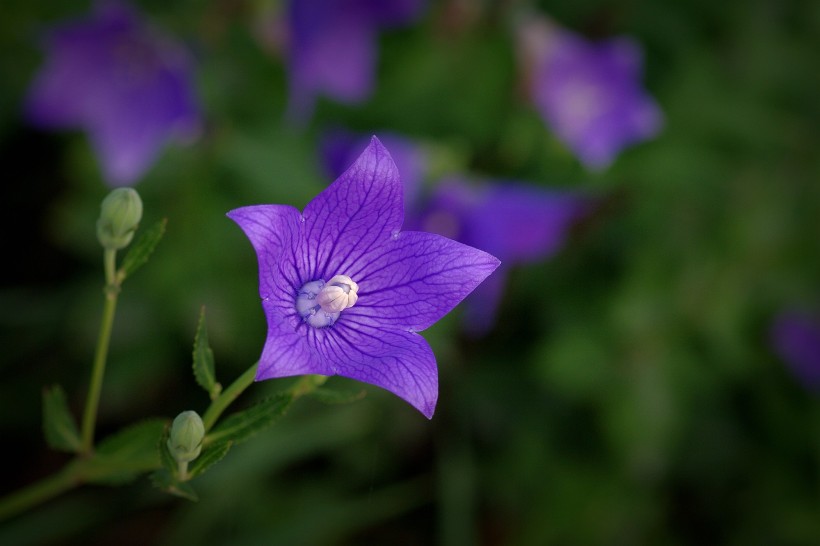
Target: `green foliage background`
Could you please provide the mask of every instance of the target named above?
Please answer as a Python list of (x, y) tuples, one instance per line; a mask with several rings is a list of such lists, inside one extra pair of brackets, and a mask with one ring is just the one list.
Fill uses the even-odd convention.
[[(495, 331), (478, 341), (459, 334), (458, 311), (425, 333), (437, 355), (441, 377), (440, 405), (431, 423), (398, 399), (373, 387), (357, 403), (332, 407), (304, 399), (273, 429), (241, 445), (197, 482), (198, 504), (161, 494), (144, 479), (125, 487), (88, 486), (0, 526), (1, 544), (505, 544), (820, 544), (820, 400), (797, 381), (770, 351), (767, 329), (776, 313), (790, 305), (820, 310), (820, 69), (820, 3), (812, 0), (541, 1), (535, 8), (591, 38), (630, 34), (645, 46), (646, 85), (666, 114), (662, 136), (628, 150), (604, 173), (588, 174), (549, 132), (521, 92), (510, 22), (525, 2), (435, 2), (419, 24), (381, 35), (377, 91), (370, 102), (352, 108), (322, 100), (310, 125), (301, 131), (283, 122), (287, 76), (282, 62), (258, 40), (260, 16), (276, 6), (252, 1), (143, 1), (138, 4), (157, 24), (191, 44), (198, 60), (198, 85), (208, 123), (203, 137), (190, 147), (169, 147), (138, 187), (145, 204), (144, 227), (167, 217), (167, 235), (148, 264), (128, 282), (121, 297), (101, 407), (100, 437), (142, 418), (203, 409), (209, 401), (190, 375), (190, 354), (200, 306), (208, 308), (209, 336), (221, 382), (239, 375), (259, 356), (266, 330), (257, 290), (255, 255), (241, 231), (223, 215), (238, 205), (285, 202), (301, 208), (328, 183), (317, 156), (317, 142), (326, 129), (341, 126), (372, 133), (399, 132), (443, 150), (451, 165), (481, 174), (596, 192), (607, 204), (575, 231), (565, 248), (552, 261), (514, 271)], [(82, 407), (102, 303), (102, 262), (93, 227), (106, 190), (84, 134), (43, 133), (26, 126), (19, 112), (25, 89), (42, 60), (35, 38), (41, 27), (86, 12), (87, 2), (5, 1), (0, 26), (0, 137), (3, 266), (0, 270), (0, 426), (4, 456), (1, 493), (9, 492), (57, 469), (67, 456), (47, 451), (40, 429), (42, 387), (60, 382), (76, 414)], [(243, 399), (246, 406), (289, 383), (284, 380), (255, 384)], [(355, 389), (355, 383), (334, 377), (327, 385)]]

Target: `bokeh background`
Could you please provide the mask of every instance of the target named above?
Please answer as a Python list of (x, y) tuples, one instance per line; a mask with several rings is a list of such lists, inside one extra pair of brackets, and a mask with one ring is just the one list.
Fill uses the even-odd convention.
[[(126, 282), (119, 305), (101, 408), (99, 437), (139, 419), (205, 409), (208, 399), (191, 378), (191, 350), (199, 307), (206, 306), (219, 380), (227, 384), (258, 358), (267, 329), (257, 294), (256, 259), (250, 245), (224, 212), (249, 203), (287, 203), (301, 208), (331, 180), (318, 151), (328, 129), (401, 134), (435, 151), (440, 172), (462, 172), (596, 195), (601, 206), (574, 226), (560, 251), (548, 260), (513, 269), (494, 329), (478, 338), (462, 332), (459, 308), (424, 334), (437, 354), (441, 383), (439, 404), (432, 422), (386, 391), (334, 377), (329, 387), (366, 389), (364, 400), (338, 407), (302, 399), (278, 425), (241, 446), (194, 484), (202, 499), (195, 504), (154, 490), (146, 478), (123, 487), (82, 487), (0, 526), (1, 544), (289, 544), (310, 545), (820, 544), (820, 398), (772, 350), (770, 324), (786, 308), (820, 311), (820, 64), (820, 3), (810, 0), (540, 1), (431, 0), (416, 22), (379, 33), (376, 84), (371, 97), (353, 105), (320, 96), (313, 114), (300, 125), (285, 117), (289, 76), (276, 19), (280, 3), (245, 0), (135, 3), (142, 15), (191, 50), (204, 125), (197, 140), (168, 146), (135, 185), (145, 201), (145, 226), (167, 217), (168, 233), (148, 265)], [(75, 413), (81, 413), (102, 305), (102, 262), (94, 225), (107, 186), (85, 132), (34, 128), (22, 114), (27, 91), (45, 59), (37, 37), (48, 26), (89, 13), (90, 3), (7, 0), (0, 21), (0, 145), (3, 265), (0, 269), (0, 427), (4, 457), (0, 494), (10, 492), (59, 468), (68, 458), (48, 450), (41, 436), (41, 389), (56, 382), (64, 386)], [(515, 30), (522, 14), (539, 14), (591, 40), (628, 35), (644, 48), (644, 85), (663, 111), (664, 125), (658, 136), (625, 149), (608, 168), (590, 172), (553, 133), (529, 99), (522, 80)], [(254, 384), (239, 406), (290, 383), (285, 379)]]

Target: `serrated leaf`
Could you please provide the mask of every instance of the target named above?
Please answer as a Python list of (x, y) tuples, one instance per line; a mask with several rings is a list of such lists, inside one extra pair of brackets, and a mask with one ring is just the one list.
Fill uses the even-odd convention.
[(348, 404), (360, 400), (365, 397), (366, 393), (364, 389), (355, 391), (351, 390), (338, 390), (323, 388), (317, 388), (308, 395), (326, 404), (336, 405), (337, 404)]
[(230, 441), (226, 441), (210, 445), (204, 448), (200, 456), (189, 464), (189, 476), (193, 478), (203, 473), (215, 464), (225, 457), (230, 448), (234, 443)]
[(151, 481), (154, 487), (166, 492), (195, 502), (199, 500), (197, 494), (190, 484), (176, 481), (170, 473), (164, 468), (151, 473)]
[(279, 394), (266, 398), (246, 409), (230, 416), (223, 420), (204, 440), (208, 444), (229, 441), (238, 444), (271, 425), (286, 412), (293, 399), (292, 393), (280, 393)]
[(218, 396), (221, 390), (221, 385), (216, 382), (215, 373), (214, 357), (208, 341), (207, 329), (205, 317), (205, 307), (203, 306), (201, 310), (194, 342), (193, 357), (193, 370), (196, 382), (208, 392), (212, 400)]
[(119, 275), (120, 274), (122, 279), (126, 278), (133, 274), (137, 269), (146, 263), (165, 233), (167, 219), (162, 219), (144, 232), (137, 241), (130, 249), (123, 260)]
[(45, 388), (43, 392), (43, 429), (46, 441), (50, 447), (56, 450), (74, 453), (80, 452), (82, 448), (82, 443), (76, 422), (68, 407), (65, 393), (59, 385), (54, 385), (49, 388)]
[(129, 427), (105, 439), (98, 447), (93, 457), (84, 461), (86, 475), (89, 482), (100, 483), (119, 484), (133, 479), (140, 473), (156, 469), (161, 466), (160, 456), (156, 448), (158, 440), (162, 435), (167, 425), (167, 421), (163, 419), (151, 419)]

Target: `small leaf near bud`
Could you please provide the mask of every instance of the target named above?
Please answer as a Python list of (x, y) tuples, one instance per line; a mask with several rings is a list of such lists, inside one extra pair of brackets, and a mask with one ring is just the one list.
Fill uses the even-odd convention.
[(139, 194), (131, 188), (117, 188), (108, 194), (103, 200), (101, 206), (101, 213), (97, 223), (97, 237), (102, 246), (108, 249), (115, 250), (122, 249), (130, 243), (142, 217), (143, 207)]
[(171, 454), (177, 462), (189, 462), (197, 458), (201, 451), (202, 445), (202, 441), (205, 435), (205, 431), (203, 422), (199, 415), (193, 411), (186, 411), (179, 414), (174, 420), (172, 424), (167, 446)]

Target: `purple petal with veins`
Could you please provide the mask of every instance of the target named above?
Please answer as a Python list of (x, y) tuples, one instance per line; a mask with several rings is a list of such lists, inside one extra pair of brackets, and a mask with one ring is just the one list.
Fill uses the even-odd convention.
[(791, 311), (782, 313), (777, 317), (772, 327), (770, 335), (772, 344), (776, 353), (782, 358), (797, 378), (808, 388), (820, 392), (820, 321), (807, 315), (797, 312)]

